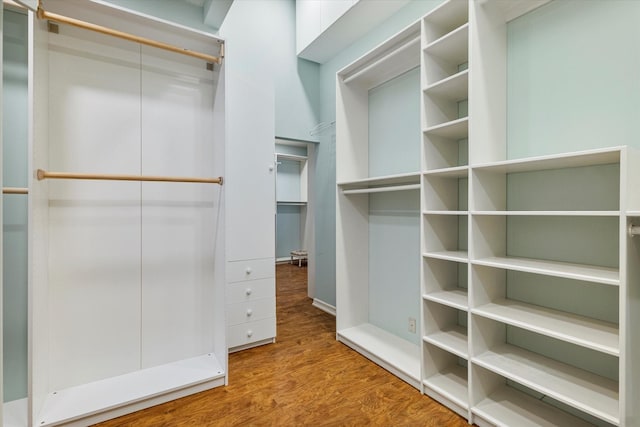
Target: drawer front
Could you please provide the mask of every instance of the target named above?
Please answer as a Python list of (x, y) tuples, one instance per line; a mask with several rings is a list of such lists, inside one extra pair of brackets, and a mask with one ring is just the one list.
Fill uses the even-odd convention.
[(227, 304), (231, 304), (256, 300), (263, 298), (275, 298), (275, 278), (266, 278), (268, 279), (263, 279), (239, 282), (232, 283), (227, 285), (226, 300)]
[(227, 338), (228, 348), (231, 348), (275, 337), (276, 335), (276, 319), (274, 318), (267, 319), (235, 325), (228, 328), (228, 336)]
[(227, 307), (227, 325), (236, 325), (242, 323), (250, 322), (268, 318), (272, 318), (276, 316), (275, 298), (265, 298), (261, 299), (233, 304), (229, 304)]
[(226, 266), (226, 277), (227, 283), (231, 283), (248, 280), (253, 280), (265, 278), (271, 278), (275, 277), (275, 260), (272, 258), (266, 258), (262, 259), (259, 259), (228, 262)]

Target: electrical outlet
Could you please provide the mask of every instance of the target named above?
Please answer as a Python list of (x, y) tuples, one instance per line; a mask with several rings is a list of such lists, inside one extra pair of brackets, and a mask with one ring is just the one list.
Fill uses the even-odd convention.
[(411, 317), (409, 317), (408, 322), (408, 331), (411, 333), (416, 333), (416, 319)]

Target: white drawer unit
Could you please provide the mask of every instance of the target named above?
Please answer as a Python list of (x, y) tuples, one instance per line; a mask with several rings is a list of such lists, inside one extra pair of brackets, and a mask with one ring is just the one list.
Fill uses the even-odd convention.
[(271, 318), (275, 318), (275, 298), (265, 298), (233, 304), (228, 305), (227, 316), (227, 324), (230, 326), (243, 323)]
[(276, 327), (275, 272), (275, 258), (263, 258), (227, 262), (226, 277), (226, 316), (228, 332), (228, 339), (227, 346), (230, 352), (237, 351), (256, 346), (275, 342)]
[(263, 279), (232, 283), (227, 285), (227, 291), (226, 298), (227, 304), (232, 305), (236, 303), (255, 300), (265, 298), (275, 298), (275, 284), (273, 278)]
[(231, 352), (237, 351), (263, 344), (273, 341), (276, 333), (276, 323), (275, 318), (261, 320), (253, 322), (249, 322), (231, 326), (228, 329), (228, 346)]
[(273, 258), (265, 258), (263, 259), (256, 259), (236, 261), (232, 261), (228, 262), (226, 271), (227, 283), (231, 283), (248, 280), (255, 280), (265, 278), (275, 278), (275, 262)]

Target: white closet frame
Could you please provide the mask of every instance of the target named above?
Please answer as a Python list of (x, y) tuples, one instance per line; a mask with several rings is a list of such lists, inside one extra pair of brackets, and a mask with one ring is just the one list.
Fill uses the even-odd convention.
[[(206, 290), (206, 297), (210, 299), (208, 318), (212, 319), (213, 325), (194, 325), (194, 329), (214, 332), (199, 338), (207, 350), (200, 354), (167, 363), (141, 362), (138, 369), (58, 390), (49, 386), (50, 378), (57, 368), (49, 353), (49, 346), (54, 338), (50, 329), (50, 301), (54, 296), (49, 291), (49, 192), (53, 185), (36, 179), (35, 169), (48, 169), (49, 157), (49, 108), (55, 108), (55, 99), (49, 99), (49, 34), (46, 21), (39, 20), (30, 11), (29, 16), (30, 50), (29, 55), (30, 137), (30, 169), (35, 173), (30, 177), (29, 214), (29, 347), (29, 425), (87, 425), (119, 416), (191, 394), (227, 384), (227, 357), (225, 316), (224, 217), (224, 197), (219, 197), (217, 232), (210, 238), (215, 247), (211, 265), (213, 280)], [(218, 55), (223, 41), (209, 34), (130, 12), (100, 1), (48, 0), (45, 4), (47, 11), (53, 12), (150, 38), (157, 39), (213, 55)], [(215, 65), (213, 71), (208, 71), (217, 88), (212, 110), (214, 133), (209, 137), (214, 145), (212, 163), (217, 175), (224, 175), (224, 142), (225, 138), (224, 93), (224, 66)], [(190, 63), (201, 62), (202, 70), (206, 69), (206, 62), (173, 53), (166, 54), (153, 65)], [(221, 194), (223, 186), (215, 189), (215, 194)], [(60, 24), (60, 32), (64, 34), (67, 28)], [(171, 184), (176, 185), (213, 185), (209, 184)], [(131, 328), (143, 328), (135, 323)], [(155, 359), (153, 353), (146, 358)], [(114, 269), (127, 267), (115, 265)]]
[[(634, 363), (640, 356), (640, 341), (634, 328), (639, 323), (640, 237), (630, 237), (629, 226), (640, 224), (640, 153), (625, 146), (507, 160), (506, 104), (507, 98), (507, 23), (549, 1), (449, 0), (337, 73), (336, 121), (337, 183), (336, 242), (337, 338), (473, 423), (482, 426), (551, 426), (606, 425), (635, 426), (640, 418), (637, 390), (640, 385), (640, 369)], [(421, 188), (421, 296), (421, 348), (368, 323), (368, 193)], [(367, 168), (367, 90), (419, 64), (422, 72), (422, 171), (386, 177), (370, 177)], [(544, 225), (548, 221), (590, 222), (607, 225), (607, 239), (619, 243), (611, 266), (603, 261), (571, 261), (549, 253), (550, 260), (510, 256), (507, 229), (525, 217)], [(510, 273), (533, 274), (541, 285), (559, 278), (578, 286), (591, 283), (616, 292), (618, 320), (611, 322), (548, 307), (509, 299)], [(593, 198), (557, 197), (571, 190), (579, 179), (556, 181), (555, 204), (519, 208), (506, 198), (519, 173), (552, 176), (557, 173), (579, 176), (581, 168), (603, 168), (618, 171)], [(537, 340), (556, 340), (558, 346), (570, 348), (580, 357), (604, 359), (617, 370), (617, 379), (587, 369), (585, 360), (554, 360)], [(535, 338), (528, 349), (512, 341), (517, 329)]]

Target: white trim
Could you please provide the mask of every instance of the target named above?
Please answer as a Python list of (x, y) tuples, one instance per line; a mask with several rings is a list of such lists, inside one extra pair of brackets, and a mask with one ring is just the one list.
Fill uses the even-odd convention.
[(334, 316), (336, 316), (336, 307), (327, 303), (316, 298), (314, 298), (312, 303), (312, 307), (313, 306), (325, 312)]

